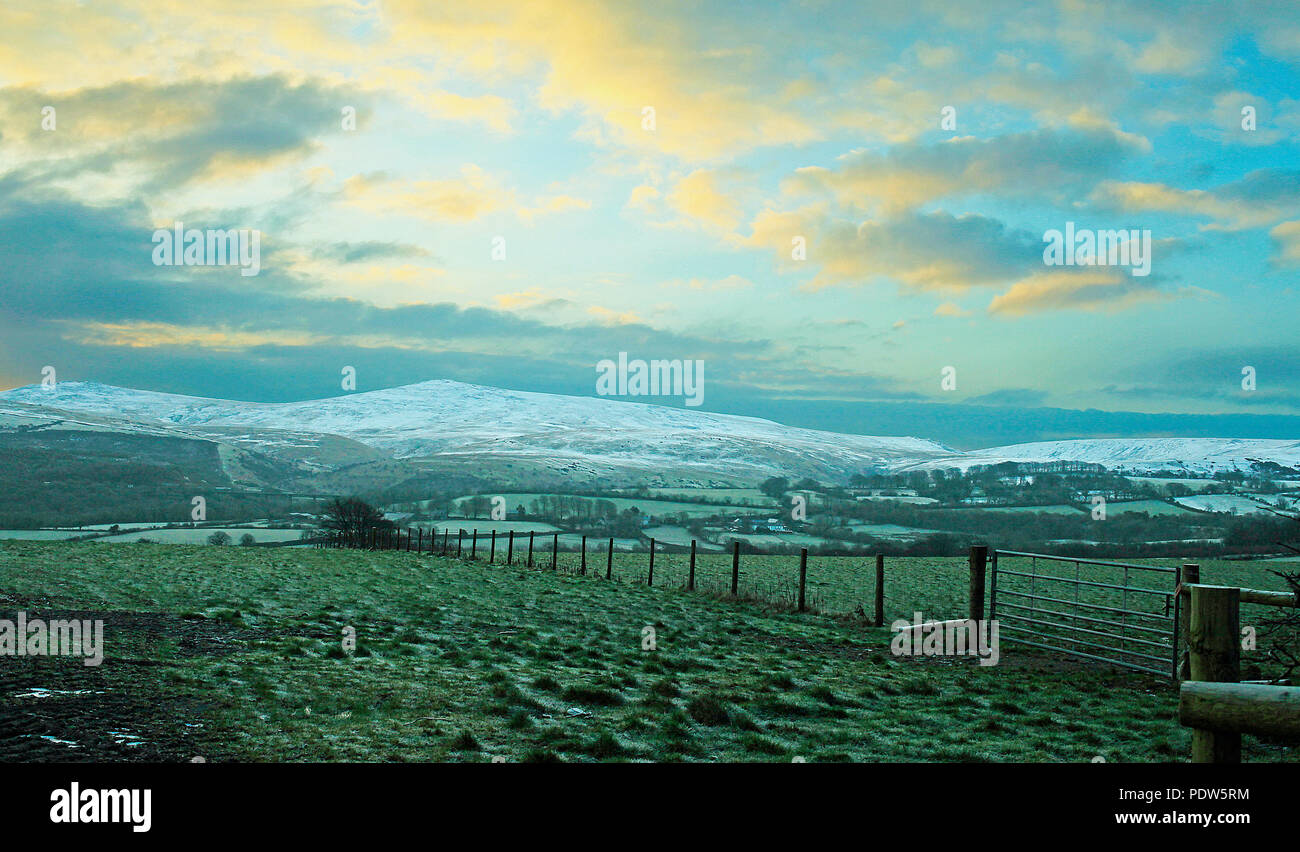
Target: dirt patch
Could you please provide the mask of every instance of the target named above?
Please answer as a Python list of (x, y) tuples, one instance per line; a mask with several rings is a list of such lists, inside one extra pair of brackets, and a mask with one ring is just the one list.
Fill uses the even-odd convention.
[(87, 667), (82, 656), (0, 656), (0, 762), (186, 761), (205, 752), (207, 702), (179, 696), (167, 681), (181, 660), (197, 656), (223, 657), (262, 637), (261, 631), (202, 617), (183, 617), (168, 613), (100, 610), (72, 610), (43, 606), (40, 600), (6, 598), (16, 608), (0, 610), (0, 618), (14, 620), (21, 609), (28, 619), (103, 620), (103, 663)]

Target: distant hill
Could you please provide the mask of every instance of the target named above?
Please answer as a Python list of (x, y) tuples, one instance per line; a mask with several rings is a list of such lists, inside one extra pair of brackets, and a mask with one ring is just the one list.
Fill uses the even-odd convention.
[(1170, 470), (1200, 475), (1226, 470), (1251, 471), (1256, 463), (1273, 463), (1288, 469), (1300, 468), (1300, 440), (1197, 438), (1089, 439), (1031, 443), (962, 452), (923, 438), (850, 435), (785, 426), (769, 420), (599, 398), (521, 392), (440, 380), (319, 400), (273, 404), (199, 398), (81, 382), (62, 382), (54, 388), (31, 386), (0, 393), (0, 444), (21, 453), (34, 436), (89, 432), (203, 442), (213, 453), (185, 451), (171, 461), (181, 466), (187, 457), (206, 460), (192, 478), (212, 485), (211, 458), (218, 458), (228, 487), (336, 493), (438, 483), (450, 488), (508, 484), (517, 489), (645, 485), (670, 486), (750, 485), (777, 474), (843, 484), (859, 472), (968, 467), (1005, 461), (1080, 461), (1136, 473)]

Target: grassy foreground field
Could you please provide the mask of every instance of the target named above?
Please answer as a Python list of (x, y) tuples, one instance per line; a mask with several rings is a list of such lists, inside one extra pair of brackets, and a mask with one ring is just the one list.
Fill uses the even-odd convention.
[[(401, 553), (6, 541), (0, 548), (0, 616), (103, 618), (106, 660), (96, 668), (71, 658), (0, 657), (0, 760), (377, 761), (803, 760), (815, 761), (1185, 761), (1190, 737), (1175, 719), (1176, 697), (1168, 683), (1152, 677), (1036, 658), (1004, 648), (1000, 666), (980, 667), (971, 660), (897, 658), (889, 654), (889, 631), (826, 615), (801, 615), (674, 589)], [(1246, 760), (1294, 760), (1294, 750), (1246, 738)], [(355, 628), (357, 652), (345, 655), (339, 641), (346, 627)], [(647, 626), (655, 628), (655, 650), (642, 648)]]

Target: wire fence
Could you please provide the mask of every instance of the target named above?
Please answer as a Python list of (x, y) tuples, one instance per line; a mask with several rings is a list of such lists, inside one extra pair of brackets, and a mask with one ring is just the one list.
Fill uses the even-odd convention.
[[(972, 570), (963, 560), (940, 557), (891, 560), (887, 570), (883, 555), (809, 557), (806, 549), (795, 555), (756, 553), (734, 541), (726, 548), (693, 539), (689, 546), (650, 539), (648, 549), (621, 549), (617, 540), (553, 531), (477, 531), (473, 529), (370, 529), (351, 535), (331, 534), (317, 541), (316, 547), (406, 551), (519, 569), (550, 570), (622, 583), (685, 590), (714, 597), (750, 600), (782, 609), (855, 616), (881, 627), (898, 620), (927, 621), (974, 617)], [(982, 548), (989, 553), (988, 617), (999, 621), (1004, 640), (1043, 652), (1108, 663), (1167, 677), (1176, 676), (1180, 658), (1185, 658), (1187, 628), (1176, 589), (1180, 583), (1200, 582), (1199, 567), (1114, 562)], [(1243, 661), (1268, 676), (1278, 670), (1277, 649), (1293, 654), (1300, 645), (1296, 632), (1261, 633), (1259, 649)], [(1264, 567), (1219, 563), (1212, 582), (1259, 587), (1275, 573)], [(982, 576), (978, 611), (985, 613)], [(1243, 603), (1243, 617), (1253, 616), (1255, 608)]]

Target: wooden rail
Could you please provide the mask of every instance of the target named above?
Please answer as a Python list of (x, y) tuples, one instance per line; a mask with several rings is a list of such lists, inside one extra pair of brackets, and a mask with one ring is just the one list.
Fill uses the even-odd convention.
[(1179, 718), (1182, 725), (1196, 729), (1228, 733), (1300, 738), (1300, 688), (1269, 685), (1188, 681), (1182, 684), (1180, 691)]

